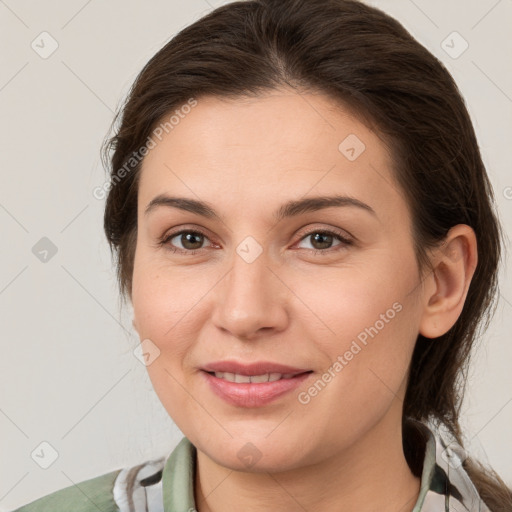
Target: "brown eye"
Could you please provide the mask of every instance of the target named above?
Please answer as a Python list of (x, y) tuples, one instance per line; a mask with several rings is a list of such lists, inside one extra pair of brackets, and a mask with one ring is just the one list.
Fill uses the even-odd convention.
[[(160, 243), (162, 245), (167, 247), (174, 252), (179, 252), (191, 254), (195, 254), (196, 250), (202, 249), (202, 245), (205, 239), (207, 239), (206, 235), (198, 231), (187, 230), (183, 230), (166, 236)], [(175, 242), (171, 243), (175, 238)], [(181, 246), (175, 244), (181, 244)]]
[(324, 233), (315, 233), (310, 236), (312, 241), (312, 245), (313, 245), (315, 249), (328, 249), (332, 244), (334, 240), (334, 236)]
[[(301, 238), (301, 241), (309, 238), (311, 241), (312, 249), (315, 254), (329, 253), (333, 252), (330, 249), (334, 251), (343, 249), (353, 244), (353, 242), (338, 232), (326, 230), (319, 230), (317, 229), (308, 233)], [(334, 245), (332, 245), (335, 240), (340, 242)]]

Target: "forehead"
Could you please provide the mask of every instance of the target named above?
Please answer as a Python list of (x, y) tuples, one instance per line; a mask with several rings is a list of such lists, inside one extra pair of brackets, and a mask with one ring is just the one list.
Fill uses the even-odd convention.
[(155, 195), (169, 193), (204, 199), (217, 204), (229, 202), (247, 208), (269, 204), (274, 198), (298, 198), (310, 193), (327, 195), (334, 190), (375, 204), (382, 209), (400, 199), (402, 195), (392, 176), (392, 160), (382, 140), (339, 103), (324, 95), (278, 90), (261, 97), (229, 99), (210, 96), (199, 98), (196, 105), (179, 117), (179, 121), (165, 131), (144, 160), (139, 185), (139, 204), (142, 209)]

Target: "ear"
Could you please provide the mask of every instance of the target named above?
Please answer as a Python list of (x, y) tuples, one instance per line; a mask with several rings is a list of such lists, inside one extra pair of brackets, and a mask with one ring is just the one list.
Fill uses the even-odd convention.
[(442, 245), (434, 250), (431, 257), (432, 269), (424, 280), (423, 293), (423, 301), (424, 307), (418, 332), (427, 338), (435, 338), (444, 334), (455, 324), (461, 313), (465, 302), (470, 283), (476, 268), (478, 259), (476, 235), (470, 225), (460, 224), (451, 228), (447, 234)]

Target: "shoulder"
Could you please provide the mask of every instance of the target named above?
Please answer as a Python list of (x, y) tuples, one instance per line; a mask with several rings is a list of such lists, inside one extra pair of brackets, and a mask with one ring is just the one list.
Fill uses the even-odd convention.
[(189, 505), (186, 509), (193, 508), (193, 493), (194, 459), (195, 447), (184, 437), (170, 455), (146, 461), (135, 466), (119, 469), (65, 488), (31, 502), (11, 512), (155, 512), (163, 510), (164, 496), (163, 488), (168, 489), (168, 498), (182, 503), (186, 501)]
[(119, 510), (113, 496), (113, 489), (115, 481), (121, 470), (116, 470), (97, 477), (83, 481), (47, 495), (17, 509), (11, 512), (98, 512), (98, 510), (105, 512), (118, 512)]

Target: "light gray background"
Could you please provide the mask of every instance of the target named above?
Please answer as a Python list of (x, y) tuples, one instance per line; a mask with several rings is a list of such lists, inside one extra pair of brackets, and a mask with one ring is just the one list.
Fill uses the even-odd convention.
[[(0, 219), (2, 243), (0, 274), (1, 349), (0, 378), (0, 511), (8, 510), (56, 490), (121, 467), (169, 453), (182, 436), (157, 399), (144, 367), (132, 353), (139, 341), (131, 326), (131, 311), (119, 311), (114, 272), (102, 230), (103, 201), (93, 198), (92, 190), (105, 182), (98, 151), (117, 106), (143, 65), (175, 33), (223, 2), (201, 0), (175, 1), (80, 0), (56, 1), (0, 0), (0, 170)], [(418, 39), (448, 66), (467, 101), (497, 198), (500, 215), (509, 234), (512, 226), (512, 184), (510, 147), (512, 138), (512, 95), (511, 50), (512, 0), (375, 0), (370, 3), (394, 15)], [(490, 464), (511, 484), (512, 362), (512, 285), (505, 266), (501, 274), (502, 293), (497, 313), (474, 358), (462, 419), (470, 452)], [(455, 30), (470, 44), (467, 50), (456, 59), (446, 53), (441, 44)], [(45, 264), (31, 250), (42, 237), (48, 237), (58, 250)], [(60, 46), (45, 60), (30, 46), (39, 44), (39, 51), (49, 51), (51, 41), (38, 36), (47, 30)], [(51, 451), (39, 445), (43, 440), (53, 445), (59, 456), (47, 470), (39, 466)], [(445, 42), (458, 51), (463, 40), (450, 38)]]

